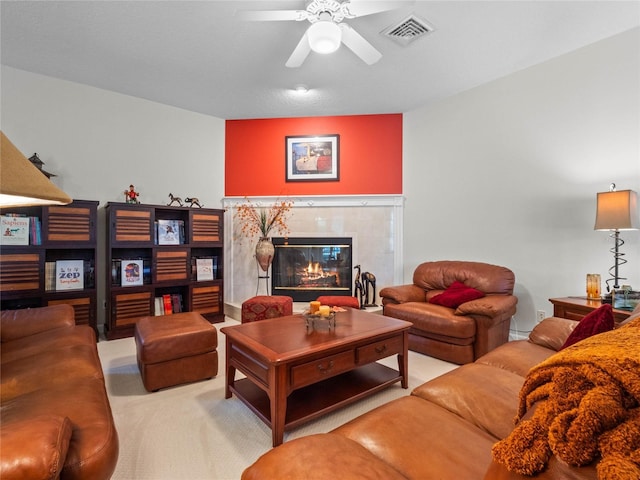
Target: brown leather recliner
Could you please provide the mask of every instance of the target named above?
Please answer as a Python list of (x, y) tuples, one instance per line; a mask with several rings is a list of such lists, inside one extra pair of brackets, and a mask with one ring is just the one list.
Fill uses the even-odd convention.
[[(516, 313), (517, 298), (513, 294), (515, 274), (507, 268), (486, 263), (462, 261), (436, 261), (423, 263), (415, 269), (412, 284), (382, 288), (380, 292), (384, 315), (412, 322), (413, 326), (409, 332), (409, 349), (456, 364), (470, 363), (508, 340), (511, 317)], [(466, 302), (455, 308), (429, 303), (433, 298), (451, 286), (456, 281), (483, 292), (484, 297)]]

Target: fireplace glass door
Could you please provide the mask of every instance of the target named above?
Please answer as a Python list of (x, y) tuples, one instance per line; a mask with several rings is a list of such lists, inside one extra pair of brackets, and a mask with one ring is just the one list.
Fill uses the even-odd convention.
[(314, 300), (321, 295), (351, 295), (352, 269), (352, 238), (294, 238), (273, 238), (275, 252), (272, 267), (272, 295), (288, 295), (298, 302), (304, 302)]

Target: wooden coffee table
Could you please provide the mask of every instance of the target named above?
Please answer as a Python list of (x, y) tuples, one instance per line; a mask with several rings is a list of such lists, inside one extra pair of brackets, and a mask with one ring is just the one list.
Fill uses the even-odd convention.
[[(336, 328), (319, 327), (307, 328), (303, 315), (296, 315), (221, 328), (226, 337), (226, 379), (225, 398), (229, 398), (234, 394), (271, 428), (273, 447), (283, 443), (284, 431), (375, 393), (397, 382), (404, 388), (408, 388), (408, 330), (412, 323), (350, 308), (336, 314)], [(380, 364), (377, 360), (394, 355), (398, 355), (398, 371)], [(235, 380), (236, 369), (247, 377)]]

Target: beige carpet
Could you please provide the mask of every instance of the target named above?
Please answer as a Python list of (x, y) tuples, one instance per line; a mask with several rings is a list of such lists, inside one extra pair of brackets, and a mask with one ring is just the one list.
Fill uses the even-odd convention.
[[(155, 393), (147, 393), (142, 384), (136, 362), (134, 338), (98, 342), (98, 349), (105, 374), (107, 388), (120, 441), (120, 454), (113, 480), (159, 480), (238, 479), (244, 469), (271, 448), (271, 431), (236, 397), (224, 400), (224, 335), (219, 332), (219, 351), (220, 369), (217, 377), (207, 381), (165, 389)], [(397, 384), (371, 397), (285, 433), (285, 441), (313, 433), (326, 432), (379, 405), (408, 394), (413, 388), (427, 380), (453, 369), (454, 365), (412, 352), (409, 354), (409, 390), (404, 390)], [(227, 317), (226, 323), (216, 324), (216, 328), (239, 323)], [(382, 362), (397, 369), (395, 356)]]

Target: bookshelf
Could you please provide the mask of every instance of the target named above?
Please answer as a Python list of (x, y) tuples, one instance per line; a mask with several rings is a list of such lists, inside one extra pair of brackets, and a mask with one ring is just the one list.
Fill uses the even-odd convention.
[(98, 201), (74, 200), (71, 204), (62, 206), (7, 207), (0, 210), (0, 226), (1, 230), (0, 249), (0, 302), (2, 310), (28, 308), (64, 303), (74, 306), (76, 324), (88, 324), (97, 333), (96, 258), (96, 224)]
[(223, 210), (213, 209), (120, 203), (109, 202), (105, 207), (107, 242), (106, 254), (107, 286), (106, 290), (107, 308), (105, 331), (107, 339), (121, 338), (133, 335), (135, 323), (142, 317), (154, 315), (165, 315), (186, 311), (195, 311), (213, 323), (224, 321), (223, 295)]

